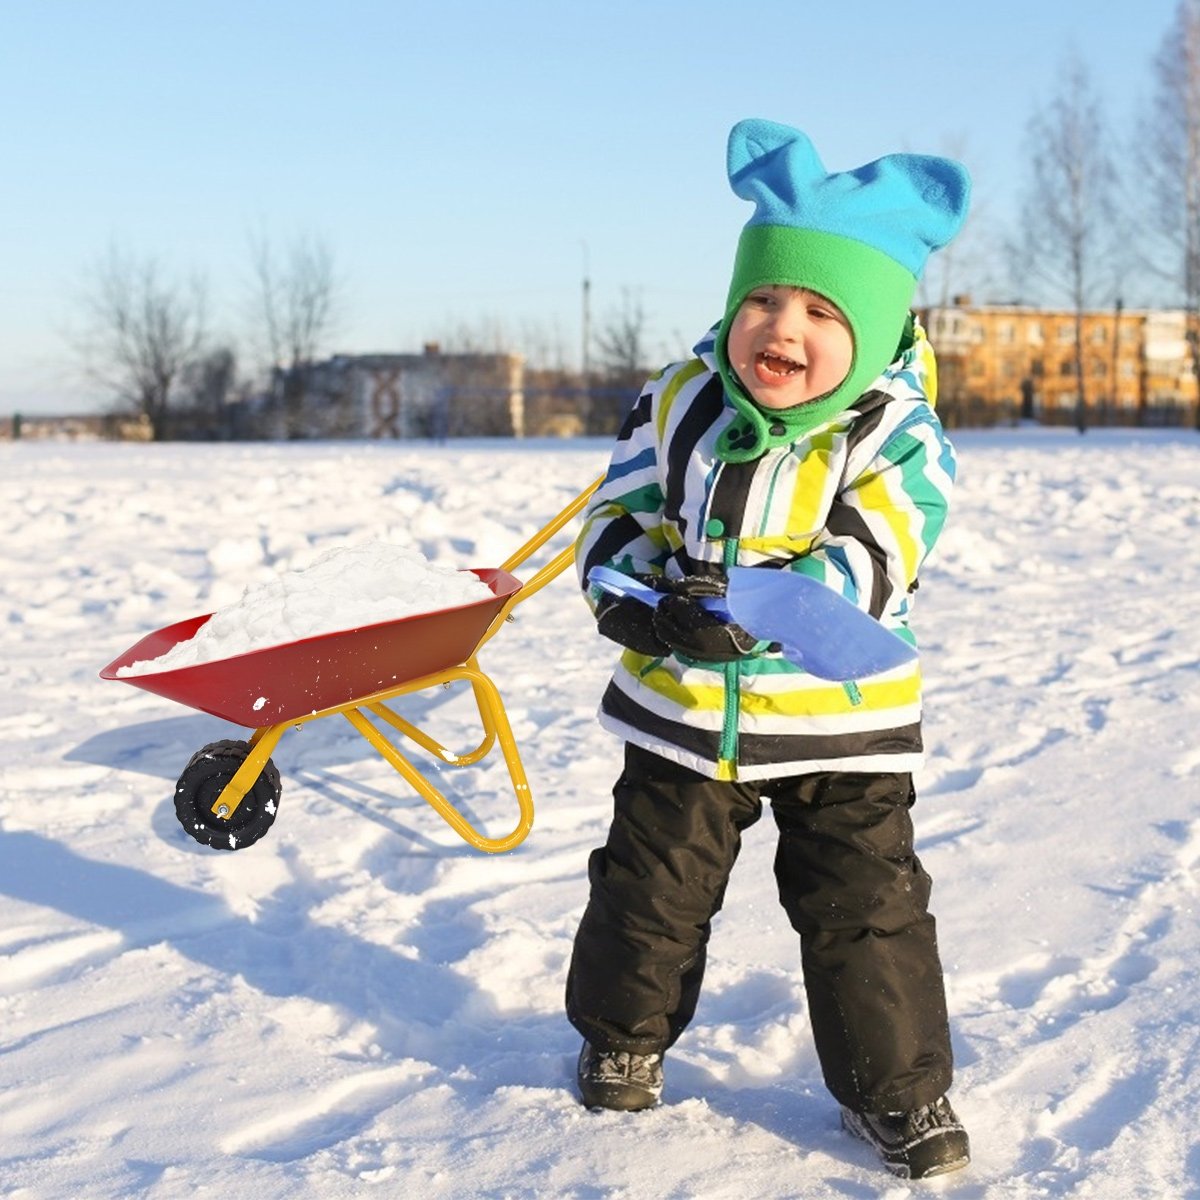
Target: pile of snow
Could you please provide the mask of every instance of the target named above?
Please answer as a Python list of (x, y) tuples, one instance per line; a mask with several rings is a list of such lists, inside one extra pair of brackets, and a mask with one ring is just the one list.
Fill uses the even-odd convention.
[(431, 563), (417, 549), (375, 541), (363, 545), (335, 548), (319, 556), (310, 566), (247, 588), (239, 601), (218, 611), (191, 638), (178, 643), (154, 660), (139, 660), (118, 669), (117, 676), (126, 677), (175, 670), (305, 638), (464, 605), (492, 597), (491, 589), (474, 574)]

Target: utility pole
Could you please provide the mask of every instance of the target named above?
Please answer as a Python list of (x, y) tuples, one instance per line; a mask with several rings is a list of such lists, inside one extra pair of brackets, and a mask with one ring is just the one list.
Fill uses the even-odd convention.
[(1121, 317), (1124, 305), (1122, 297), (1118, 296), (1115, 300), (1114, 308), (1112, 357), (1112, 367), (1111, 402), (1114, 410), (1113, 421), (1117, 420), (1115, 410), (1120, 407), (1119, 390), (1119, 348), (1121, 333)]
[(581, 376), (585, 389), (588, 385), (590, 370), (590, 325), (591, 321), (590, 304), (590, 293), (591, 285), (589, 275), (588, 248), (586, 241), (581, 241), (583, 258), (581, 333)]
[(581, 330), (581, 392), (580, 414), (583, 425), (583, 432), (587, 432), (590, 426), (592, 402), (590, 376), (590, 326), (591, 322), (590, 295), (591, 284), (589, 274), (588, 248), (586, 241), (581, 240), (583, 259)]

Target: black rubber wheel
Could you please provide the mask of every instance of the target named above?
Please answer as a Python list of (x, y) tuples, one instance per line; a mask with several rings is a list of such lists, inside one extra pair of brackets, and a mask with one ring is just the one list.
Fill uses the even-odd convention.
[(175, 793), (175, 814), (188, 835), (204, 845), (221, 850), (243, 849), (262, 838), (274, 822), (281, 793), (280, 775), (271, 760), (267, 760), (259, 777), (233, 813), (225, 819), (211, 811), (216, 799), (251, 751), (250, 743), (238, 740), (223, 740), (206, 745), (192, 757), (179, 779)]

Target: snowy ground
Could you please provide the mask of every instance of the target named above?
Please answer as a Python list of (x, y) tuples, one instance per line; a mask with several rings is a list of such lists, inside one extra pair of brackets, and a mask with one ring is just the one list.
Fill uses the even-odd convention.
[[(577, 1039), (559, 1010), (565, 964), (585, 893), (585, 856), (604, 834), (617, 746), (593, 722), (610, 659), (568, 577), (527, 601), (481, 657), (504, 694), (538, 802), (536, 829), (515, 853), (493, 858), (468, 849), (343, 720), (323, 720), (286, 735), (274, 756), (285, 783), (279, 820), (264, 842), (234, 855), (204, 849), (183, 836), (170, 807), (174, 781), (194, 749), (237, 729), (96, 674), (148, 630), (228, 604), (246, 587), (337, 545), (386, 536), (451, 566), (496, 566), (603, 468), (603, 444), (200, 446), (3, 445), (0, 462), (0, 1197), (47, 1200), (205, 1195), (262, 1200), (357, 1197), (746, 1198), (1055, 1197), (1200, 1197), (1200, 938), (1197, 928), (1200, 821), (1200, 440), (1195, 433), (960, 433), (961, 483), (951, 524), (924, 580), (914, 624), (926, 650), (928, 758), (916, 811), (920, 853), (933, 875), (959, 1067), (954, 1099), (972, 1133), (975, 1161), (967, 1173), (912, 1188), (879, 1172), (866, 1148), (840, 1133), (810, 1045), (794, 938), (772, 895), (769, 820), (752, 830), (714, 939), (710, 976), (695, 1024), (669, 1058), (666, 1104), (645, 1115), (590, 1114), (577, 1106), (570, 1083)], [(475, 821), (504, 834), (516, 815), (502, 759), (440, 776)], [(400, 709), (457, 750), (476, 745), (472, 706), (457, 689), (408, 699)]]

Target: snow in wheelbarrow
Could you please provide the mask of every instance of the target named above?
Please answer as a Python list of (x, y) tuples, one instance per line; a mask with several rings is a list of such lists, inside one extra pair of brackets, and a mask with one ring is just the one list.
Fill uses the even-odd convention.
[(160, 657), (176, 645), (193, 637), (213, 614), (191, 617), (146, 635), (102, 670), (101, 678), (123, 682), (247, 728), (270, 726), (339, 706), (462, 663), (471, 656), (505, 603), (520, 590), (522, 583), (504, 569), (476, 569), (471, 572), (489, 587), (493, 596), (475, 602), (337, 632), (313, 636), (212, 661), (154, 673), (120, 674), (121, 669), (137, 662)]

